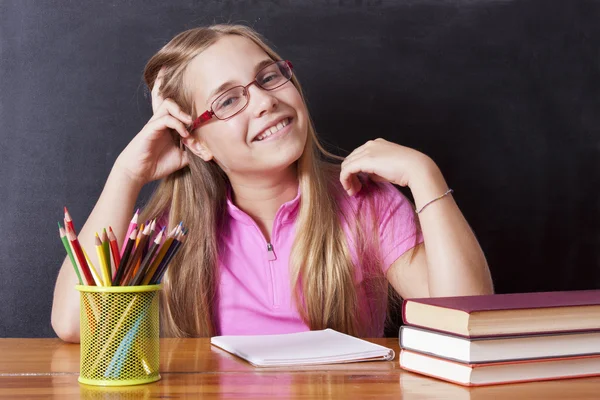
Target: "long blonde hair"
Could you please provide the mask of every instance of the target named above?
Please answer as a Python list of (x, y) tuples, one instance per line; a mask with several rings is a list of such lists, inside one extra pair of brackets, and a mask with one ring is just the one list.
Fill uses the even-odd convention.
[[(317, 138), (314, 128), (310, 122), (305, 148), (297, 163), (297, 168), (301, 194), (299, 213), (296, 222), (296, 236), (290, 259), (291, 283), (300, 315), (311, 329), (330, 328), (358, 336), (369, 330), (371, 316), (380, 315), (381, 310), (359, 311), (359, 302), (355, 280), (356, 272), (341, 221), (347, 221), (354, 235), (355, 248), (364, 277), (362, 289), (366, 295), (379, 298), (375, 303), (385, 305), (388, 287), (381, 270), (376, 241), (371, 239), (376, 236), (376, 224), (370, 224), (370, 228), (359, 221), (363, 210), (355, 210), (354, 215), (345, 215), (340, 205), (346, 196), (338, 181), (340, 168), (336, 163), (340, 158), (326, 151)], [(170, 229), (180, 221), (184, 221), (190, 232), (186, 244), (172, 262), (163, 280), (161, 319), (163, 335), (178, 337), (212, 336), (219, 333), (216, 327), (215, 306), (218, 283), (218, 235), (227, 222), (228, 216), (226, 211), (227, 175), (213, 162), (205, 162), (186, 149), (190, 165), (172, 174), (161, 181), (142, 213), (141, 220), (148, 220), (168, 213)], [(151, 89), (161, 67), (166, 67), (161, 88), (162, 97), (174, 100), (184, 111), (196, 118), (190, 93), (185, 93), (183, 81), (184, 71), (193, 58), (225, 35), (239, 35), (254, 41), (272, 60), (281, 60), (278, 54), (268, 47), (255, 31), (245, 26), (235, 25), (215, 25), (188, 30), (179, 34), (150, 59), (144, 70), (144, 80)], [(303, 97), (300, 85), (294, 75), (292, 82)]]

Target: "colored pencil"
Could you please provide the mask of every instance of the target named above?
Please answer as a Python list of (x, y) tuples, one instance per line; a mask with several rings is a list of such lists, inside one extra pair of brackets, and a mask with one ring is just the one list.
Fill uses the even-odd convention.
[(83, 251), (75, 234), (68, 225), (66, 226), (67, 230), (67, 237), (70, 243), (86, 280), (87, 284), (91, 286), (95, 286), (96, 284), (85, 258)]
[[(141, 250), (141, 255), (139, 260), (135, 267), (134, 271), (138, 271), (141, 261), (145, 256), (147, 252), (148, 248), (147, 243)], [(147, 226), (150, 227), (150, 231), (148, 233), (148, 241), (146, 242), (150, 242), (152, 237), (153, 231), (152, 221), (146, 221), (146, 223), (142, 225), (143, 227)], [(137, 245), (139, 244), (139, 240), (136, 244)], [(144, 228), (141, 230), (143, 231), (146, 229)]]
[(109, 276), (113, 276), (112, 275), (110, 252), (110, 246), (106, 229), (103, 229), (101, 239), (103, 254), (109, 273)]
[(106, 263), (106, 260), (104, 252), (104, 247), (102, 242), (97, 233), (96, 232), (95, 240), (96, 252), (99, 260), (102, 277), (103, 282), (105, 286), (111, 286), (111, 275), (108, 267)]
[(150, 265), (160, 246), (163, 234), (165, 233), (163, 228), (158, 234), (155, 239), (152, 243), (153, 243), (143, 260), (136, 274), (132, 280), (131, 285), (139, 285), (142, 281), (146, 274)]
[(142, 285), (147, 285), (150, 281), (171, 245), (173, 241), (178, 228), (178, 225), (168, 234), (166, 240), (162, 244), (159, 251), (154, 260), (151, 264), (142, 281)]
[(149, 236), (150, 226), (146, 226), (143, 232), (138, 236), (139, 240), (137, 238), (138, 243), (134, 252), (130, 259), (126, 268), (124, 280), (122, 282), (122, 286), (129, 286), (132, 278), (136, 275), (136, 267), (141, 257), (143, 250), (147, 243)]
[(102, 280), (91, 260), (84, 249), (82, 247), (82, 251), (89, 267), (90, 271), (97, 286), (104, 286), (103, 280)]
[(139, 209), (137, 209), (129, 224), (128, 229), (123, 242), (121, 249), (120, 257), (122, 258), (123, 256), (124, 251), (126, 247), (128, 239), (132, 231), (137, 228), (137, 223), (139, 215)]
[(73, 266), (78, 279), (79, 285), (83, 285), (83, 282), (76, 262), (68, 240), (64, 228), (61, 227), (60, 222), (58, 223), (59, 229), (59, 233), (61, 240), (69, 258), (72, 265)]
[(129, 259), (132, 253), (132, 251), (138, 232), (135, 227), (130, 234), (127, 241), (123, 251), (123, 255), (120, 261), (115, 277), (113, 281), (113, 285), (122, 285), (122, 280), (124, 276), (125, 269)]
[(187, 230), (185, 230), (175, 245), (173, 250), (166, 261), (165, 261), (160, 269), (156, 271), (155, 277), (151, 280), (151, 284), (156, 284), (160, 283), (171, 261), (175, 256), (185, 241), (187, 234)]
[(120, 262), (120, 254), (117, 241), (116, 236), (112, 230), (112, 229), (109, 225), (109, 231), (108, 236), (110, 248), (110, 252), (112, 256), (113, 266), (113, 275), (112, 273), (113, 280), (116, 275), (116, 273), (118, 266)]
[(65, 228), (67, 228), (67, 227), (76, 235), (77, 235), (72, 219), (70, 215), (66, 206), (64, 208), (64, 214)]
[(156, 270), (150, 280), (150, 284), (155, 284), (158, 278), (163, 270), (170, 261), (175, 250), (178, 246), (183, 232), (182, 233), (181, 226), (181, 222), (178, 227), (172, 242), (163, 259), (156, 269)]

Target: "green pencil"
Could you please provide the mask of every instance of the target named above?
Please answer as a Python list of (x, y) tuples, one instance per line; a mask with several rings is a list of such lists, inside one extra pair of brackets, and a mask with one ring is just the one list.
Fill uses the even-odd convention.
[(101, 239), (102, 245), (103, 254), (108, 268), (109, 275), (111, 276), (113, 275), (113, 271), (111, 267), (111, 263), (110, 250), (108, 236), (106, 230), (104, 228)]
[(58, 224), (60, 237), (69, 258), (75, 270), (75, 272), (78, 278), (79, 284), (79, 285), (83, 285), (83, 283), (76, 262), (72, 253), (70, 245), (66, 236), (66, 233), (63, 227), (61, 227), (60, 222)]

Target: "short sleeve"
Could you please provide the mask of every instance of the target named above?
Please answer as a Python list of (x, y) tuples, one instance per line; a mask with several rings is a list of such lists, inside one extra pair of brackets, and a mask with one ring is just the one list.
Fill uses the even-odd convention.
[(379, 242), (383, 271), (385, 275), (393, 263), (408, 250), (423, 242), (423, 238), (418, 219), (411, 203), (406, 197), (390, 183), (380, 184), (381, 190), (375, 192), (378, 216), (380, 243)]

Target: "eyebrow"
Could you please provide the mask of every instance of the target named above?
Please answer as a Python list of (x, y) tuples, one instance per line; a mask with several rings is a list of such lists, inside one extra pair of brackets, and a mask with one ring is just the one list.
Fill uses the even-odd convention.
[[(217, 88), (211, 92), (207, 98), (206, 105), (210, 107), (211, 99), (218, 94), (231, 86), (235, 86), (233, 85), (237, 82), (231, 80), (222, 84)], [(275, 61), (271, 59), (265, 59), (260, 62), (256, 65), (254, 69), (254, 73), (257, 74), (261, 69)]]

